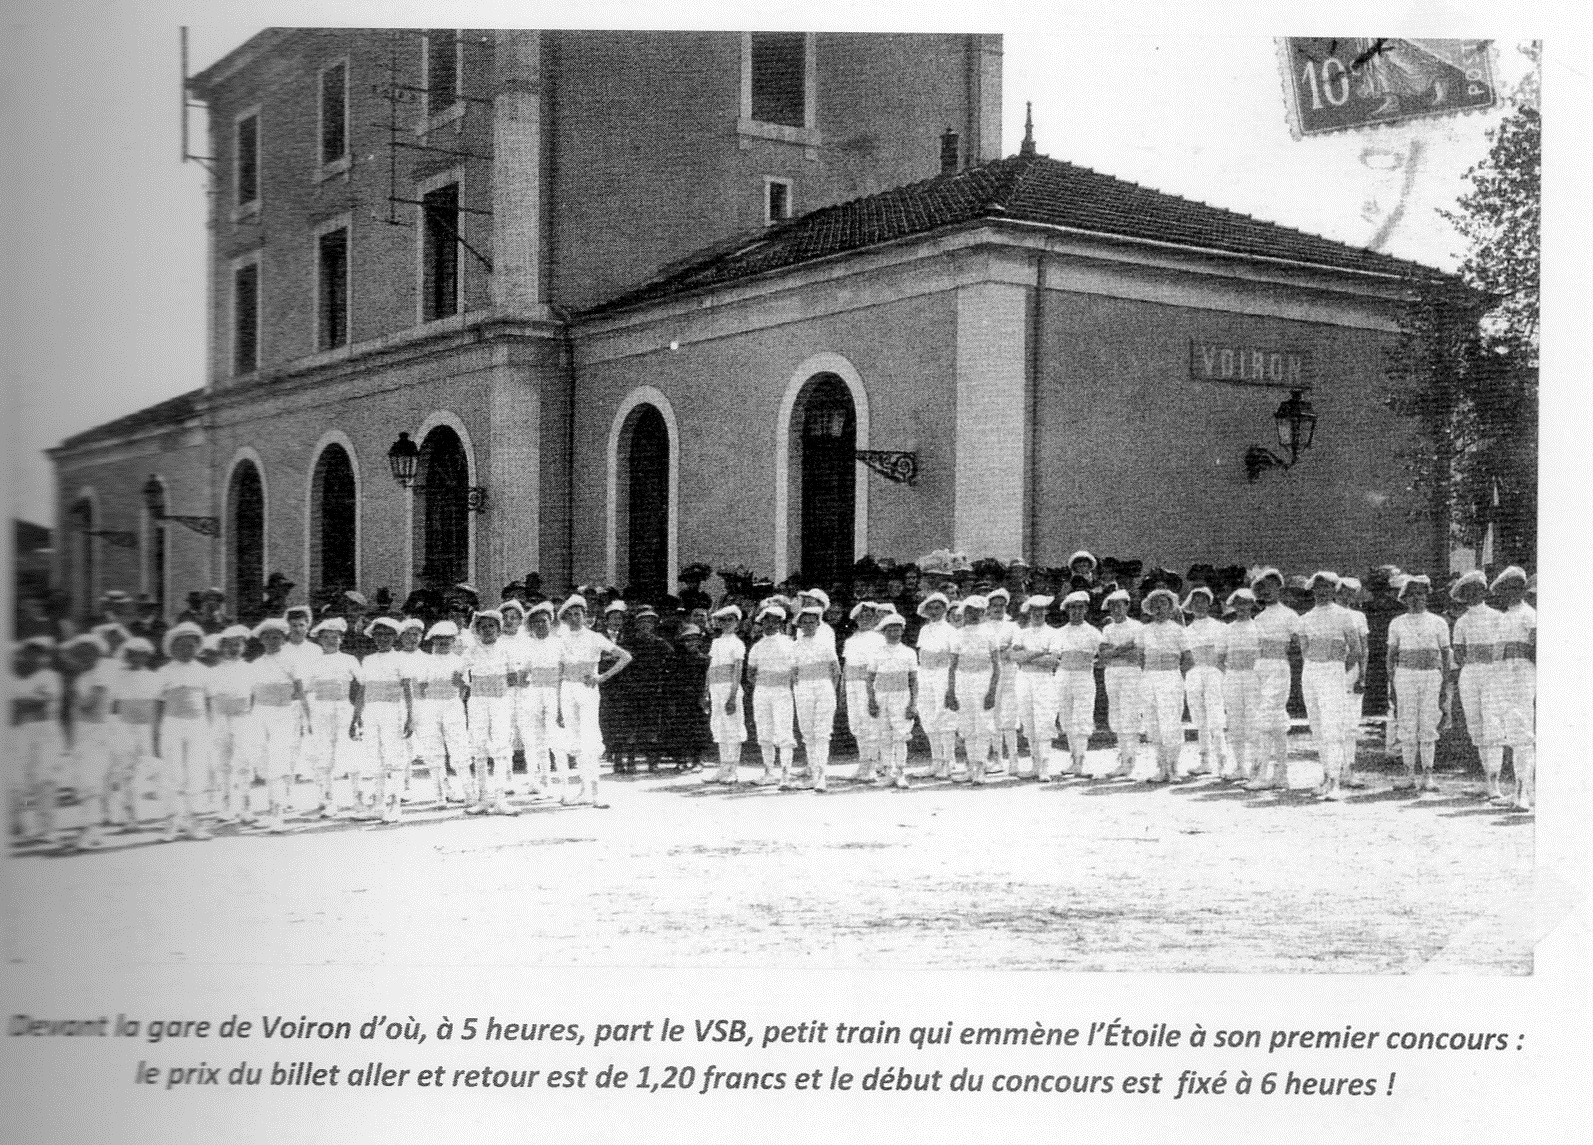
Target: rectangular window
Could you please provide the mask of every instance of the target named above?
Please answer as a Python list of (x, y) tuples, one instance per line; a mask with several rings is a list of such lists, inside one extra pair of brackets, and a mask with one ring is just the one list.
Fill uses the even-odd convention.
[(347, 66), (343, 61), (326, 68), (320, 74), (320, 161), (323, 166), (343, 160), (347, 157)]
[(459, 184), (451, 183), (423, 195), (422, 270), (422, 320), (429, 321), (454, 315), (459, 310)]
[(243, 209), (258, 202), (258, 115), (251, 114), (241, 118), (236, 122), (235, 153), (235, 168), (236, 206)]
[(752, 33), (751, 38), (751, 119), (799, 128), (805, 127), (806, 79), (806, 35), (802, 33)]
[(317, 239), (318, 257), (318, 294), (319, 325), (318, 340), (319, 348), (328, 349), (345, 345), (348, 339), (349, 232), (345, 226), (321, 234)]
[(260, 270), (258, 262), (249, 262), (234, 269), (233, 290), (233, 375), (240, 376), (254, 372), (258, 368), (259, 338), (259, 300)]
[(440, 114), (459, 102), (460, 82), (458, 51), (458, 36), (455, 30), (429, 29), (425, 35), (426, 109), (428, 118)]
[(792, 218), (792, 185), (790, 180), (768, 177), (765, 181), (766, 190), (765, 213), (765, 224), (769, 225)]

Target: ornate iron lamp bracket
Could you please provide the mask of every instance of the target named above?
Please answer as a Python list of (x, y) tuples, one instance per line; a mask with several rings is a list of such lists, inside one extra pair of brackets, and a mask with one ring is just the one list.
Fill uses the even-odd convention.
[(857, 450), (854, 457), (872, 471), (893, 482), (915, 486), (918, 474), (917, 453), (910, 451), (884, 450)]

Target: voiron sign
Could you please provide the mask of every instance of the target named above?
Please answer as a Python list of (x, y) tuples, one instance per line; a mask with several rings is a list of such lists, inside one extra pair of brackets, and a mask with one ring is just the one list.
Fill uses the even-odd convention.
[(1191, 339), (1190, 376), (1196, 380), (1274, 386), (1291, 389), (1310, 389), (1314, 382), (1314, 364), (1309, 350), (1205, 341)]

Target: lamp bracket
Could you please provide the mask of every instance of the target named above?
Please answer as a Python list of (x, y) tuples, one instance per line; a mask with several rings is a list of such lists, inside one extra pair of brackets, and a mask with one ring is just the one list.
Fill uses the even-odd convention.
[(890, 450), (855, 450), (855, 459), (874, 472), (895, 483), (915, 486), (918, 474), (917, 452)]

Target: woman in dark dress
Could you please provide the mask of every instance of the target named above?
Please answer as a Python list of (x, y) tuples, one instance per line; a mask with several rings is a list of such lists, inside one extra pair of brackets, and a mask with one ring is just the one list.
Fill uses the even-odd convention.
[(649, 771), (655, 770), (664, 748), (663, 740), (668, 678), (676, 650), (658, 634), (659, 616), (651, 607), (644, 607), (633, 616), (633, 633), (624, 647), (632, 654), (632, 663), (625, 674), (631, 678), (627, 694), (631, 757), (627, 761), (630, 769), (635, 770), (635, 755), (644, 754), (648, 757)]
[[(614, 774), (623, 774), (634, 769), (633, 759), (635, 748), (630, 715), (631, 674), (628, 670), (613, 677), (600, 686), (599, 724), (603, 740)], [(628, 647), (626, 624), (628, 607), (624, 601), (616, 599), (608, 603), (603, 614), (602, 629), (607, 638), (620, 647)], [(607, 672), (615, 658), (605, 655), (599, 663), (599, 673)]]
[(702, 630), (694, 624), (685, 624), (678, 632), (665, 690), (669, 702), (661, 707), (666, 711), (664, 733), (677, 769), (701, 769), (701, 753), (712, 744), (709, 715), (702, 708), (708, 665), (707, 641)]

